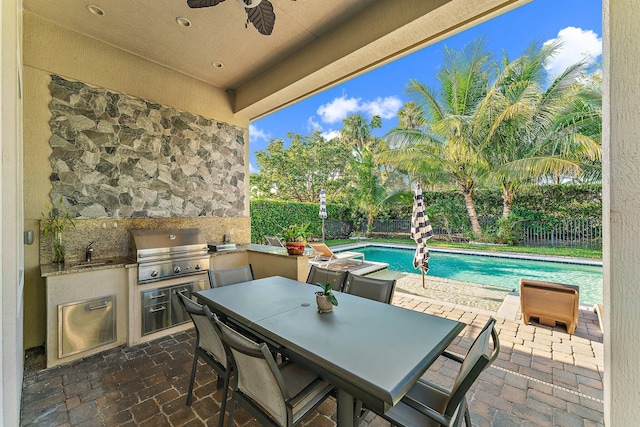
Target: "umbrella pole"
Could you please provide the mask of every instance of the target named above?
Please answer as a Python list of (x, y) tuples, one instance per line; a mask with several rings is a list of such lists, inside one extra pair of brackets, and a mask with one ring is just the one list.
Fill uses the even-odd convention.
[(324, 244), (325, 240), (325, 225), (324, 221), (325, 221), (323, 217), (322, 219), (322, 241)]
[(422, 274), (422, 286), (424, 290), (425, 287), (425, 275), (424, 268), (421, 268)]

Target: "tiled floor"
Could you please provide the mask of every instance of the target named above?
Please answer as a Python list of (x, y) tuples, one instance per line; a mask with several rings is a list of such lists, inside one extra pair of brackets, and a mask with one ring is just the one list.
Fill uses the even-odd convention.
[[(193, 330), (133, 347), (120, 347), (64, 366), (25, 372), (22, 401), (22, 426), (217, 426), (221, 393), (215, 389), (216, 377), (202, 364), (198, 369), (192, 407), (185, 405), (194, 338)], [(568, 335), (562, 326), (552, 328), (522, 324), (517, 321), (498, 318), (497, 326), (502, 346), (499, 357), (467, 394), (474, 426), (505, 426), (528, 425), (559, 426), (590, 426), (603, 425), (603, 357), (602, 336), (595, 313), (581, 310), (579, 325), (574, 335)], [(469, 325), (450, 347), (450, 351), (463, 355), (491, 313), (437, 302), (397, 293), (393, 304), (462, 321)], [(441, 357), (426, 374), (429, 379), (445, 386), (451, 385), (459, 366)], [(303, 425), (323, 427), (335, 425), (335, 402), (330, 399), (309, 416)], [(246, 412), (240, 411), (237, 415), (235, 426), (256, 426), (257, 422), (251, 419)], [(363, 424), (372, 427), (389, 425), (371, 414)]]

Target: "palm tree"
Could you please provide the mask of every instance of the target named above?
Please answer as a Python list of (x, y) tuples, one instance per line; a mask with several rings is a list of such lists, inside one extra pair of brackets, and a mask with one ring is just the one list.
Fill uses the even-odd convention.
[(371, 130), (382, 126), (380, 116), (373, 116), (369, 123), (361, 114), (353, 114), (344, 119), (341, 134), (342, 141), (349, 145), (352, 151), (350, 176), (354, 177), (352, 184), (352, 200), (357, 207), (367, 215), (367, 234), (373, 230), (373, 224), (375, 219), (386, 204), (397, 200), (397, 184), (403, 184), (404, 180), (399, 180), (395, 171), (387, 166), (374, 163), (375, 154), (388, 148), (386, 142), (372, 135)]
[[(423, 120), (400, 120), (401, 126), (392, 130), (388, 135), (390, 149), (379, 156), (378, 160), (410, 173), (422, 180), (441, 182), (453, 182), (463, 196), (474, 236), (480, 237), (482, 232), (473, 200), (473, 190), (485, 172), (485, 165), (479, 150), (482, 142), (473, 116), (476, 106), (486, 95), (491, 74), (491, 54), (487, 51), (485, 39), (478, 39), (464, 47), (461, 52), (445, 49), (445, 65), (436, 76), (442, 90), (438, 93), (415, 80), (411, 80), (406, 90), (414, 99), (415, 103), (425, 114)], [(403, 112), (408, 114), (417, 110), (413, 105), (405, 105)]]
[(362, 152), (364, 146), (366, 146), (370, 141), (372, 137), (371, 130), (382, 126), (380, 116), (376, 115), (373, 116), (370, 122), (367, 122), (366, 118), (360, 114), (352, 114), (343, 119), (343, 128), (341, 131), (341, 137), (342, 141), (350, 145), (355, 149)]
[(557, 42), (540, 47), (533, 43), (523, 55), (513, 61), (503, 60), (503, 69), (487, 94), (475, 112), (474, 121), (485, 125), (477, 127), (485, 141), (481, 152), (488, 165), (487, 177), (501, 187), (503, 202), (503, 219), (509, 217), (513, 200), (521, 186), (528, 182), (538, 182), (544, 176), (577, 176), (582, 172), (581, 164), (587, 161), (597, 161), (600, 157), (599, 109), (594, 105), (586, 94), (576, 82), (576, 78), (584, 72), (586, 64), (582, 62), (571, 65), (545, 89), (546, 74), (544, 66), (560, 47)]

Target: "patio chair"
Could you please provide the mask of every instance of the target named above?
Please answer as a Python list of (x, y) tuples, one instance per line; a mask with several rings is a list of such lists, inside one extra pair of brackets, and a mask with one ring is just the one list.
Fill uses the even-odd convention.
[(264, 236), (266, 241), (267, 241), (267, 245), (272, 246), (285, 248), (285, 246), (280, 239), (276, 236)]
[(521, 278), (520, 281), (520, 298), (523, 323), (528, 324), (533, 316), (538, 318), (540, 324), (548, 326), (555, 326), (556, 322), (565, 323), (568, 334), (573, 334), (577, 325), (578, 320), (579, 290), (578, 286)]
[(313, 261), (322, 261), (328, 263), (335, 260), (348, 259), (352, 259), (361, 258), (361, 263), (364, 263), (364, 254), (359, 252), (333, 252), (326, 244), (314, 242), (315, 243), (308, 243), (311, 248), (319, 255), (314, 258)]
[(349, 272), (345, 281), (344, 292), (384, 303), (391, 304), (396, 284), (396, 280), (386, 280), (357, 275)]
[(252, 280), (254, 280), (254, 276), (251, 264), (248, 264), (241, 267), (221, 270), (210, 270), (210, 277), (211, 287), (215, 288)]
[(186, 405), (191, 405), (198, 359), (205, 361), (216, 373), (217, 377), (217, 381), (216, 385), (217, 389), (222, 388), (221, 406), (219, 420), (219, 426), (222, 427), (226, 405), (229, 382), (229, 366), (225, 348), (218, 334), (206, 315), (202, 306), (196, 303), (180, 292), (177, 293), (180, 303), (189, 315), (195, 327), (196, 335), (195, 347)]
[(319, 377), (314, 373), (288, 360), (278, 366), (265, 343), (258, 344), (220, 321), (206, 306), (205, 311), (216, 328), (226, 346), (231, 363), (236, 373), (233, 381), (228, 419), (229, 427), (233, 422), (236, 403), (241, 404), (262, 426), (297, 426), (307, 414), (313, 410), (329, 396), (334, 389), (333, 385)]
[(321, 283), (322, 284), (331, 283), (332, 289), (338, 291), (342, 291), (344, 287), (345, 280), (347, 276), (347, 271), (335, 271), (327, 269), (315, 265), (311, 265), (310, 271), (306, 280), (306, 283), (313, 284)]
[[(457, 427), (461, 426), (463, 419), (467, 427), (472, 425), (465, 395), (484, 369), (491, 365), (497, 357), (500, 350), (498, 335), (495, 329), (495, 320), (491, 317), (473, 343), (464, 359), (445, 351), (442, 355), (461, 364), (452, 388), (448, 390), (421, 378), (407, 393), (400, 402), (383, 414), (377, 414), (395, 426), (402, 427), (431, 426), (444, 426)], [(490, 350), (490, 337), (493, 341), (493, 351)]]

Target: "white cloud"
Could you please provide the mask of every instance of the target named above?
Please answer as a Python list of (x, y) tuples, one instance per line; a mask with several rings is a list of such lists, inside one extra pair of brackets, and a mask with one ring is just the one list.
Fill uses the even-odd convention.
[(340, 131), (336, 130), (330, 130), (322, 132), (322, 135), (327, 141), (332, 139), (334, 138), (338, 138), (340, 135)]
[(594, 64), (602, 54), (602, 38), (597, 36), (595, 32), (574, 27), (568, 27), (558, 31), (558, 37), (547, 41), (545, 45), (552, 43), (558, 40), (562, 43), (555, 56), (551, 58), (545, 68), (549, 75), (549, 79), (553, 79), (563, 72), (567, 67), (580, 61), (586, 59), (589, 64)]
[(316, 112), (320, 118), (324, 123), (335, 123), (341, 121), (351, 114), (360, 113), (370, 117), (374, 115), (379, 115), (384, 119), (388, 119), (394, 117), (402, 105), (402, 101), (398, 97), (392, 96), (383, 98), (379, 97), (371, 101), (364, 101), (360, 98), (347, 97), (346, 95), (342, 95), (341, 97), (337, 98), (326, 104), (320, 106)]
[(271, 138), (271, 134), (261, 129), (250, 123), (249, 128), (249, 143), (254, 143), (260, 140), (267, 141)]
[(327, 104), (321, 105), (316, 112), (324, 123), (335, 123), (344, 119), (346, 116), (359, 110), (359, 104), (360, 100), (352, 97), (348, 98), (344, 95), (336, 99)]
[(312, 132), (316, 130), (322, 130), (322, 127), (320, 123), (316, 120), (315, 120), (314, 116), (312, 116), (307, 119), (307, 126), (310, 132)]
[(402, 101), (398, 98), (394, 96), (382, 98), (378, 97), (373, 101), (366, 102), (362, 104), (366, 112), (368, 112), (371, 116), (375, 115), (379, 115), (382, 119), (389, 119), (395, 117), (395, 116), (402, 105)]
[(258, 168), (257, 168), (251, 163), (249, 163), (249, 173), (258, 173), (260, 172)]

